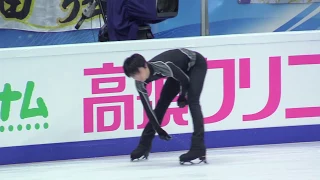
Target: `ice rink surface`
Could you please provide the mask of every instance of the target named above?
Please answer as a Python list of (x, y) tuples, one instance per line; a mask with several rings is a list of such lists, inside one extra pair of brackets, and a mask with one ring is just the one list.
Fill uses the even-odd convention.
[(62, 161), (27, 164), (0, 166), (0, 180), (102, 180), (154, 180), (158, 179), (165, 180), (189, 180), (193, 179), (200, 180), (320, 180), (320, 142), (313, 142), (311, 143), (281, 144), (277, 145), (252, 146), (214, 149), (208, 149), (207, 154), (208, 164), (190, 165), (180, 165), (178, 161), (179, 154), (186, 152), (175, 152), (151, 153), (148, 160), (136, 162), (131, 162), (128, 156), (111, 157)]

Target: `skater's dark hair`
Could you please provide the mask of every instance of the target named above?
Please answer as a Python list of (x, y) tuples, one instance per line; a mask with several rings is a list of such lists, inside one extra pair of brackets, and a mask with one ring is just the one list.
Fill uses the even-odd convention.
[(144, 57), (141, 55), (136, 53), (130, 56), (131, 57), (126, 58), (124, 62), (123, 67), (124, 72), (127, 77), (130, 77), (139, 72), (139, 68), (142, 67), (146, 67), (146, 61)]

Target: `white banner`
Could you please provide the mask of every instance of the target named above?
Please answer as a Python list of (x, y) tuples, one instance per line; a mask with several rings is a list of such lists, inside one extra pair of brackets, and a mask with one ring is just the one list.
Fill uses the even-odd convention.
[[(81, 17), (84, 8), (86, 8), (90, 0), (10, 0), (8, 1), (0, 1), (0, 29), (15, 29), (32, 31), (43, 32), (47, 32), (66, 31), (75, 30), (75, 26)], [(87, 29), (98, 28), (103, 26), (103, 22), (102, 15), (99, 16), (100, 10), (98, 5), (95, 12), (93, 18), (86, 20), (80, 28), (81, 29)]]
[[(122, 64), (124, 59), (134, 53), (140, 53), (149, 59), (161, 52), (171, 48), (184, 47), (198, 51), (208, 58), (208, 71), (201, 100), (207, 131), (304, 125), (313, 124), (320, 124), (320, 85), (319, 81), (320, 73), (320, 31), (315, 32), (295, 32), (285, 33), (236, 35), (232, 36), (186, 38), (180, 39), (117, 42), (113, 43), (54, 46), (27, 48), (5, 49), (0, 50), (0, 101), (1, 107), (0, 118), (0, 147), (23, 145), (119, 138), (139, 136), (147, 120), (143, 115), (143, 110), (132, 79), (126, 78), (122, 72)], [(170, 134), (192, 132), (193, 127), (188, 108), (178, 109), (176, 103), (172, 103), (163, 122), (164, 127)], [(159, 79), (150, 86), (150, 99), (154, 105), (155, 101), (158, 97), (163, 82)]]

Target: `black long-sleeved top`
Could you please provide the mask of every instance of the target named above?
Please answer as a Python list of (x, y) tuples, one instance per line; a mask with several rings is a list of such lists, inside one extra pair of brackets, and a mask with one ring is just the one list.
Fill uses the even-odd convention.
[(196, 52), (184, 48), (182, 49), (175, 49), (166, 51), (158, 55), (153, 58), (147, 63), (150, 71), (150, 75), (148, 79), (144, 82), (136, 81), (136, 87), (139, 93), (144, 108), (149, 119), (149, 121), (156, 122), (160, 125), (158, 120), (149, 102), (148, 94), (146, 89), (146, 85), (151, 82), (165, 77), (169, 77), (173, 78), (179, 82), (181, 86), (179, 95), (185, 96), (187, 93), (189, 82), (188, 72), (195, 63), (196, 59)]

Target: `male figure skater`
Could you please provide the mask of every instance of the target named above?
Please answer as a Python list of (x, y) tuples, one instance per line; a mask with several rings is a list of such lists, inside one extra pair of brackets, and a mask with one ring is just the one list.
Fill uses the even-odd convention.
[[(147, 62), (141, 54), (133, 54), (124, 61), (123, 68), (127, 77), (132, 77), (135, 81), (136, 87), (141, 99), (144, 108), (149, 119), (149, 121), (142, 133), (139, 144), (136, 149), (131, 152), (131, 160), (138, 159), (142, 157), (147, 159), (151, 148), (152, 142), (156, 132), (158, 133), (160, 138), (164, 140), (170, 140), (171, 137), (160, 127), (162, 121), (167, 109), (175, 97), (179, 94), (177, 105), (182, 108), (188, 103), (192, 118), (194, 131), (192, 135), (190, 151), (180, 156), (180, 163), (189, 162), (198, 158), (202, 161), (206, 162), (206, 149), (204, 141), (204, 123), (203, 116), (199, 100), (202, 91), (205, 78), (207, 71), (207, 63), (205, 58), (200, 53), (183, 48), (181, 49), (174, 49), (163, 52)], [(160, 98), (154, 110), (152, 108), (149, 102), (149, 99), (146, 88), (146, 84), (164, 77), (168, 77), (163, 87)]]

